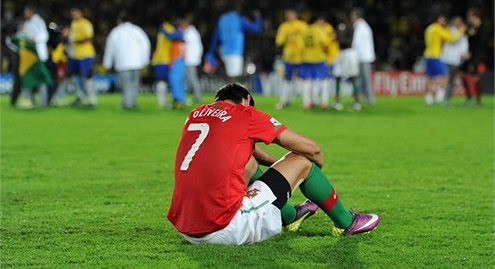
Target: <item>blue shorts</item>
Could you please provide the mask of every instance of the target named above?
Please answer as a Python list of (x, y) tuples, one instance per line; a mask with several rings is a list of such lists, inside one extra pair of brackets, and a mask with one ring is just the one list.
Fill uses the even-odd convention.
[(330, 78), (334, 78), (334, 64), (326, 64), (326, 71), (327, 71), (326, 75), (328, 75), (325, 77)]
[(320, 62), (322, 63), (305, 63), (301, 65), (299, 76), (303, 79), (323, 79), (327, 77), (327, 70), (326, 66), (324, 62)]
[(294, 71), (297, 71), (299, 73), (300, 68), (301, 64), (293, 64), (285, 62), (284, 61), (285, 79), (286, 79), (290, 81), (291, 80), (294, 73)]
[(433, 58), (426, 58), (426, 74), (428, 78), (431, 78), (439, 76), (446, 76), (448, 72), (447, 67), (444, 62), (439, 59)]
[(169, 65), (167, 64), (159, 64), (154, 66), (155, 78), (155, 79), (160, 80), (168, 80), (169, 76)]
[(92, 76), (92, 67), (94, 60), (94, 58), (86, 58), (81, 60), (73, 59), (69, 59), (67, 66), (67, 70), (69, 74), (75, 74), (83, 76), (88, 78)]

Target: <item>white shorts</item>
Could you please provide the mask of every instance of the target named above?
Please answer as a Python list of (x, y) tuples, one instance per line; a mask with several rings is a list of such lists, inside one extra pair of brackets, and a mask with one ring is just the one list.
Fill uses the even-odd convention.
[(225, 55), (221, 56), (222, 60), (224, 63), (226, 71), (227, 76), (230, 77), (237, 77), (242, 75), (243, 67), (243, 56), (241, 55)]
[(341, 50), (338, 54), (334, 64), (334, 76), (343, 78), (356, 77), (359, 75), (359, 61), (357, 52), (351, 48)]
[(279, 209), (271, 203), (277, 199), (269, 187), (263, 181), (256, 181), (250, 185), (246, 191), (246, 195), (243, 199), (242, 206), (227, 226), (222, 229), (199, 238), (183, 235), (190, 243), (196, 244), (207, 243), (227, 245), (237, 245), (250, 244), (262, 241), (280, 233), (282, 228), (281, 213)]

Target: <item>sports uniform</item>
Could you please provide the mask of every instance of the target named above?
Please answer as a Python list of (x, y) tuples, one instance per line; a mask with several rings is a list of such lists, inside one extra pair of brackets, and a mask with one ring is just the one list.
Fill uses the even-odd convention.
[[(255, 182), (245, 191), (245, 182), (243, 178), (246, 163), (252, 155), (254, 143), (259, 141), (270, 144), (286, 127), (267, 114), (258, 111), (253, 107), (246, 107), (218, 101), (212, 104), (199, 106), (190, 113), (184, 126), (176, 156), (175, 171), (175, 184), (171, 207), (168, 213), (168, 218), (181, 233), (190, 241), (207, 240), (213, 243), (238, 244), (251, 243), (269, 238), (281, 231), (281, 221), (280, 210), (271, 203), (277, 200), (273, 192), (263, 181)], [(253, 235), (241, 238), (228, 236), (224, 234), (234, 235), (241, 232)], [(209, 236), (201, 238), (190, 236), (207, 233)]]
[(171, 58), (171, 54), (172, 40), (165, 36), (164, 32), (173, 32), (176, 28), (169, 23), (165, 21), (160, 27), (157, 37), (156, 48), (153, 54), (151, 62), (154, 68), (155, 78), (157, 81), (156, 85), (157, 99), (159, 107), (163, 108), (166, 106), (167, 84), (169, 77), (169, 66)]
[(304, 42), (303, 59), (303, 63), (300, 69), (299, 76), (304, 80), (303, 89), (303, 105), (305, 109), (317, 104), (319, 102), (318, 98), (321, 85), (320, 81), (327, 77), (327, 69), (325, 63), (326, 58), (325, 47), (327, 45), (329, 37), (325, 33), (321, 25), (313, 23), (306, 30), (303, 38)]
[(463, 35), (464, 31), (459, 31), (453, 34), (447, 29), (439, 23), (435, 22), (427, 27), (425, 31), (425, 42), (426, 48), (424, 54), (426, 61), (426, 75), (430, 78), (447, 75), (447, 68), (444, 62), (439, 58), (441, 57), (442, 45), (447, 42), (455, 41)]
[(67, 67), (68, 73), (71, 75), (80, 75), (83, 81), (83, 91), (78, 93), (79, 99), (83, 99), (88, 96), (90, 105), (96, 105), (96, 92), (91, 78), (92, 76), (92, 68), (94, 61), (95, 51), (91, 41), (94, 35), (93, 26), (90, 21), (85, 18), (80, 18), (72, 21), (70, 27), (69, 41), (71, 45), (69, 55), (69, 61)]
[(304, 39), (303, 41), (304, 34), (308, 26), (306, 22), (296, 19), (297, 20), (286, 21), (280, 25), (277, 31), (275, 42), (277, 46), (283, 46), (283, 53), (282, 57), (284, 66), (284, 79), (282, 83), (281, 98), (279, 108), (281, 108), (289, 104), (291, 101), (293, 93), (293, 85), (290, 84), (295, 73), (299, 73), (300, 67), (302, 63), (302, 54), (304, 47)]

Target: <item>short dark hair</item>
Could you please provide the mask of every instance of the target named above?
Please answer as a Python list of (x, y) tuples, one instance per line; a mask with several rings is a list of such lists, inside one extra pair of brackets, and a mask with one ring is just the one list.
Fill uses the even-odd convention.
[(249, 95), (250, 97), (251, 95), (250, 106), (254, 106), (255, 104), (254, 100), (252, 96), (245, 86), (237, 82), (233, 83), (229, 83), (221, 87), (217, 92), (215, 97), (215, 101), (219, 101), (230, 100), (236, 104), (242, 103), (242, 99), (247, 99)]
[(468, 9), (467, 13), (468, 15), (472, 15), (477, 17), (481, 17), (481, 12), (479, 8), (475, 7), (472, 7)]
[(351, 11), (351, 15), (353, 15), (359, 18), (363, 18), (364, 14), (364, 9), (362, 8), (353, 8)]

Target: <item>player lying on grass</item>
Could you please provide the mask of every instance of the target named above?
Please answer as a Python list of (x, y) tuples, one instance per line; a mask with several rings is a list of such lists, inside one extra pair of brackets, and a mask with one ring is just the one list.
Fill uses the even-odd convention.
[[(237, 245), (253, 243), (265, 240), (281, 232), (283, 224), (290, 225), (317, 211), (315, 204), (325, 212), (335, 223), (331, 233), (336, 236), (357, 234), (371, 231), (378, 225), (380, 218), (375, 214), (359, 214), (345, 209), (339, 199), (335, 190), (320, 169), (325, 164), (320, 146), (315, 142), (290, 130), (272, 117), (255, 109), (253, 98), (245, 87), (237, 83), (224, 85), (217, 93), (214, 103), (200, 106), (189, 113), (183, 129), (175, 160), (175, 183), (171, 206), (168, 213), (168, 218), (180, 233), (191, 243), (212, 243), (228, 245)], [(275, 143), (289, 151), (283, 158), (275, 162), (266, 172), (259, 176), (257, 158), (263, 164), (271, 164), (274, 159), (254, 146), (256, 142)], [(310, 201), (295, 207), (286, 203), (297, 186)], [(253, 177), (258, 179), (249, 184)]]

